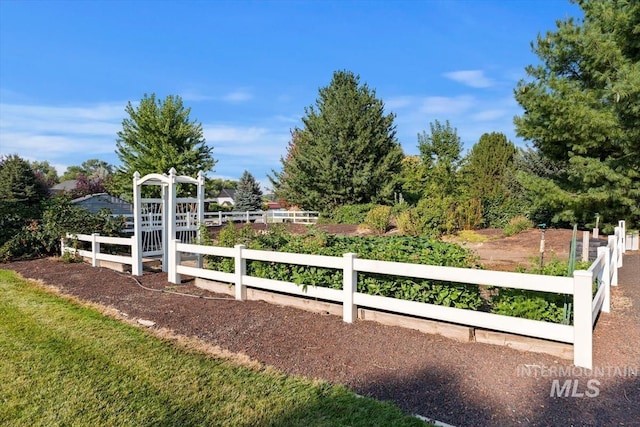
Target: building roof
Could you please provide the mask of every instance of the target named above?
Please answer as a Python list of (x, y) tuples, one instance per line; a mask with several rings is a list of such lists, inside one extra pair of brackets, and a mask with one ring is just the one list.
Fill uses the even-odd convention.
[(97, 193), (95, 194), (87, 195), (73, 200), (70, 202), (86, 209), (93, 214), (97, 213), (102, 209), (109, 209), (113, 215), (131, 215), (133, 212), (133, 206), (132, 204), (117, 197), (110, 195), (107, 193)]
[(222, 189), (216, 198), (228, 198), (235, 199), (236, 190), (234, 189)]
[(71, 191), (77, 188), (77, 180), (73, 179), (75, 180), (67, 180), (62, 182), (55, 185), (50, 189), (53, 191)]

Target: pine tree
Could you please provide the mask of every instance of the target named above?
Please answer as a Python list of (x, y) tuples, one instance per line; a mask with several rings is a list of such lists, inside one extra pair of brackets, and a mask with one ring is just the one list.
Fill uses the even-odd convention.
[(16, 155), (0, 157), (0, 246), (31, 221), (40, 218), (42, 213), (42, 205), (47, 196), (48, 192), (46, 185), (39, 179), (28, 162)]
[(234, 199), (234, 211), (256, 211), (261, 209), (262, 205), (262, 193), (260, 186), (249, 172), (245, 170), (238, 183), (237, 186)]
[(347, 71), (336, 71), (330, 84), (320, 89), (316, 104), (305, 109), (304, 126), (293, 130), (286, 157), (281, 159), (283, 169), (270, 177), (276, 195), (280, 200), (309, 209), (327, 212), (341, 205), (375, 202), (379, 203), (392, 202), (396, 185), (396, 176), (400, 171), (403, 154), (395, 135), (394, 114), (384, 114), (384, 104), (366, 84), (361, 85), (359, 76)]
[(555, 206), (552, 220), (588, 223), (598, 212), (614, 224), (620, 218), (636, 224), (640, 222), (640, 69), (640, 1), (604, 1), (584, 0), (577, 3), (585, 11), (582, 22), (572, 19), (557, 22), (557, 30), (538, 37), (533, 49), (541, 61), (540, 65), (526, 67), (531, 80), (519, 82), (515, 92), (516, 99), (526, 112), (515, 120), (518, 135), (532, 142), (541, 155), (554, 161), (564, 163), (567, 173), (549, 180), (531, 175), (523, 182), (542, 203)]

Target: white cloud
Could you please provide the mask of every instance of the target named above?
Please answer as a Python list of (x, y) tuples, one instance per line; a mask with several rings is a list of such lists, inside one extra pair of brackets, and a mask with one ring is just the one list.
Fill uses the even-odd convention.
[(121, 121), (125, 114), (124, 103), (98, 104), (78, 107), (72, 106), (55, 106), (0, 103), (0, 152), (18, 155), (36, 160), (47, 160), (54, 164), (64, 165), (69, 164), (79, 164), (72, 160), (81, 155), (86, 159), (114, 153), (116, 133), (121, 128)]
[(437, 96), (422, 98), (420, 108), (419, 106), (419, 111), (425, 114), (457, 115), (466, 112), (478, 102), (472, 96), (462, 95), (462, 96), (452, 97), (445, 97)]
[(460, 71), (455, 71), (444, 73), (445, 77), (457, 82), (461, 83), (474, 88), (485, 88), (493, 86), (494, 82), (489, 78), (485, 76), (483, 70), (458, 70)]
[(498, 119), (503, 117), (509, 113), (503, 109), (487, 109), (489, 110), (484, 110), (477, 113), (471, 115), (472, 120), (477, 121), (490, 121)]
[(237, 90), (224, 95), (221, 99), (227, 102), (236, 103), (244, 102), (252, 99), (253, 95), (247, 90), (241, 89), (242, 90)]
[(385, 101), (385, 107), (390, 110), (399, 109), (407, 107), (411, 105), (415, 102), (416, 98), (412, 96), (399, 96), (390, 98)]

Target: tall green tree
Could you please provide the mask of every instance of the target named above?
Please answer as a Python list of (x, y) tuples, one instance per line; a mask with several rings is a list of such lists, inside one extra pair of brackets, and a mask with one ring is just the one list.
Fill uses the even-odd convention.
[(483, 134), (464, 159), (461, 171), (461, 191), (468, 203), (480, 203), (482, 210), (481, 214), (483, 225), (489, 227), (503, 227), (513, 217), (522, 213), (519, 203), (510, 192), (507, 183), (514, 173), (514, 157), (516, 153), (516, 147), (504, 134), (496, 132)]
[(143, 176), (150, 173), (167, 173), (173, 166), (180, 175), (196, 176), (199, 171), (208, 172), (212, 171), (215, 164), (212, 154), (213, 148), (207, 145), (204, 137), (202, 125), (189, 117), (192, 109), (184, 107), (181, 97), (169, 95), (163, 100), (156, 99), (155, 94), (145, 95), (136, 108), (130, 101), (125, 110), (129, 117), (124, 119), (116, 141), (116, 153), (121, 163), (114, 177), (114, 188), (118, 194), (131, 197), (133, 173), (137, 171)]
[(38, 178), (49, 188), (50, 188), (58, 182), (58, 177), (57, 170), (47, 161), (31, 161), (30, 164), (32, 169)]
[(42, 205), (48, 194), (47, 188), (43, 181), (39, 179), (28, 162), (16, 155), (0, 157), (0, 246), (31, 221), (39, 219), (42, 213)]
[(105, 161), (98, 159), (90, 159), (85, 161), (80, 165), (76, 165), (68, 166), (66, 170), (60, 179), (60, 181), (71, 180), (77, 179), (79, 175), (83, 175), (87, 178), (99, 178), (105, 180), (111, 176), (114, 172), (114, 166)]
[(256, 211), (261, 209), (262, 205), (262, 191), (259, 184), (255, 179), (252, 174), (245, 170), (238, 183), (235, 194), (234, 201), (234, 210), (239, 211)]
[(378, 203), (392, 202), (396, 185), (396, 176), (400, 170), (403, 153), (397, 140), (393, 113), (385, 114), (383, 102), (375, 97), (375, 92), (365, 84), (360, 84), (360, 77), (348, 71), (336, 71), (329, 85), (320, 89), (315, 105), (305, 108), (305, 116), (302, 120), (304, 126), (293, 131), (286, 157), (281, 159), (282, 170), (269, 177), (278, 198), (305, 208), (326, 212), (345, 204)]
[(566, 165), (566, 174), (546, 179), (531, 174), (522, 181), (538, 198), (554, 207), (553, 220), (587, 223), (597, 211), (612, 223), (621, 218), (639, 224), (640, 217), (640, 2), (630, 0), (608, 1), (583, 0), (577, 2), (585, 14), (582, 20), (570, 19), (558, 21), (556, 30), (539, 36), (532, 47), (542, 63), (525, 68), (530, 79), (519, 82), (514, 95), (526, 112), (514, 120), (518, 135), (531, 142), (543, 156)]
[(457, 192), (460, 164), (462, 157), (462, 143), (460, 138), (457, 133), (457, 129), (451, 126), (448, 120), (443, 124), (436, 119), (434, 123), (430, 123), (430, 133), (424, 131), (418, 135), (418, 146), (422, 163), (426, 173), (427, 181), (423, 196), (433, 196), (443, 194), (452, 195)]

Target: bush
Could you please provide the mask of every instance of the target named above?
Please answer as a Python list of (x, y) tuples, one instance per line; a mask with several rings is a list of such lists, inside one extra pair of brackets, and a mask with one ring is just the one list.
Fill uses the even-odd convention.
[(512, 236), (520, 233), (533, 227), (533, 222), (529, 219), (523, 216), (517, 216), (519, 217), (512, 218), (507, 225), (503, 230), (503, 234), (508, 237), (508, 236)]
[(60, 239), (68, 233), (77, 234), (86, 233), (84, 234), (97, 233), (107, 236), (119, 236), (124, 224), (124, 218), (114, 218), (106, 210), (94, 215), (82, 208), (72, 205), (68, 199), (62, 198), (54, 198), (45, 202), (41, 220), (34, 220), (24, 227), (0, 247), (0, 261), (8, 261), (13, 259), (28, 258), (58, 254), (60, 250)]
[(368, 226), (372, 230), (377, 233), (382, 234), (388, 230), (390, 226), (391, 212), (391, 208), (388, 206), (377, 206), (368, 212), (365, 218), (364, 224)]
[(331, 216), (334, 222), (338, 224), (344, 224), (359, 225), (365, 222), (365, 219), (368, 212), (376, 206), (375, 204), (368, 203), (370, 204), (345, 205), (338, 208), (333, 212)]
[(421, 221), (421, 218), (416, 208), (412, 208), (399, 214), (396, 219), (397, 226), (399, 231), (402, 235), (411, 236), (418, 236), (423, 233), (424, 225)]

